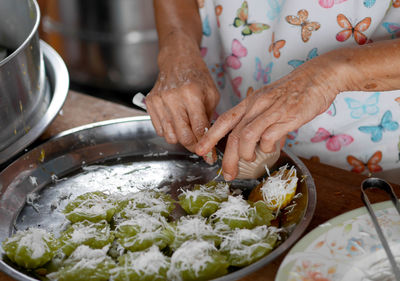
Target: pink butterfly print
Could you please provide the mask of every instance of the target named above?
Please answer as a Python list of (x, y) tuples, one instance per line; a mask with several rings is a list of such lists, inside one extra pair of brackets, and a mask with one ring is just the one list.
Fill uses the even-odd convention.
[(355, 140), (350, 135), (344, 134), (332, 135), (330, 132), (323, 128), (319, 128), (314, 137), (310, 140), (314, 143), (319, 142), (326, 141), (326, 146), (329, 151), (338, 151), (340, 150), (342, 146), (346, 146), (352, 143)]
[(247, 56), (247, 49), (236, 39), (235, 38), (232, 42), (232, 54), (227, 57), (225, 61), (226, 66), (234, 69), (238, 69), (241, 67), (241, 63), (239, 59), (243, 57)]
[(207, 55), (208, 49), (207, 47), (201, 47), (200, 50), (201, 57), (203, 58)]
[(326, 8), (330, 8), (334, 6), (335, 4), (339, 4), (348, 0), (319, 0), (319, 3), (321, 7)]
[(232, 85), (234, 93), (240, 98), (241, 98), (241, 93), (239, 89), (240, 85), (241, 87), (242, 81), (242, 77), (240, 76), (237, 77), (232, 80)]

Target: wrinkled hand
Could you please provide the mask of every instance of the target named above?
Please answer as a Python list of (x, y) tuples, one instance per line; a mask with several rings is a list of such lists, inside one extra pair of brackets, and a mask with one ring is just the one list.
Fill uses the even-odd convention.
[(228, 138), (222, 164), (225, 180), (231, 180), (236, 177), (238, 170), (238, 162), (240, 158), (249, 161), (254, 161), (255, 157), (254, 149), (258, 142), (262, 151), (266, 153), (274, 151), (274, 144), (286, 136), (288, 132), (295, 130), (326, 110), (339, 92), (335, 85), (340, 84), (336, 74), (338, 70), (326, 69), (325, 64), (310, 61), (279, 80), (254, 92), (235, 107), (220, 116), (211, 128), (199, 142), (196, 148), (197, 154), (202, 155), (215, 146), (218, 141), (232, 130)]
[(172, 144), (179, 142), (191, 152), (195, 152), (195, 146), (200, 138), (205, 134), (205, 128), (209, 127), (212, 116), (219, 100), (219, 94), (210, 75), (209, 71), (200, 54), (197, 46), (191, 50), (187, 48), (181, 51), (176, 50), (172, 50), (165, 55), (159, 56), (159, 75), (154, 87), (146, 98), (146, 105), (157, 134), (165, 138), (167, 142)]

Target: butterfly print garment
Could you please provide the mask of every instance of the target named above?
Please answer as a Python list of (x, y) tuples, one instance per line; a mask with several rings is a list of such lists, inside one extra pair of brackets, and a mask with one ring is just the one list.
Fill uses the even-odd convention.
[(326, 143), (326, 148), (330, 151), (335, 151), (333, 152), (339, 151), (342, 147), (343, 146), (347, 146), (353, 142), (355, 140), (350, 135), (344, 134), (333, 135), (330, 132), (323, 128), (319, 128), (312, 139), (310, 141), (314, 143), (325, 141)]
[(378, 103), (379, 105), (379, 97), (381, 93), (380, 92), (376, 92), (363, 101), (358, 100), (348, 97), (343, 100), (347, 103), (348, 107), (351, 111), (350, 116), (354, 119), (359, 119), (365, 115), (365, 114), (370, 115), (374, 115), (378, 114), (379, 110)]
[(233, 91), (238, 98), (241, 98), (241, 93), (239, 87), (241, 86), (243, 78), (239, 76), (240, 77), (237, 77), (233, 79), (232, 80)]
[(268, 84), (270, 81), (270, 73), (272, 72), (273, 62), (271, 62), (264, 68), (263, 69), (261, 61), (259, 57), (256, 57), (256, 69), (254, 75), (254, 79), (257, 81), (261, 80), (262, 78), (263, 84)]
[(332, 8), (334, 5), (339, 4), (348, 0), (320, 0), (318, 1), (321, 7), (326, 8)]
[(387, 31), (391, 36), (392, 39), (399, 38), (400, 38), (400, 24), (389, 22), (383, 22), (382, 25)]
[(366, 31), (369, 27), (371, 23), (371, 18), (369, 17), (364, 18), (364, 19), (359, 22), (353, 27), (353, 26), (350, 22), (347, 17), (340, 13), (337, 17), (337, 23), (338, 23), (340, 27), (344, 28), (344, 30), (343, 30), (338, 33), (337, 32), (336, 38), (339, 42), (343, 42), (350, 38), (352, 36), (353, 36), (356, 42), (360, 45), (367, 43), (367, 36), (361, 32)]
[(363, 0), (363, 3), (365, 7), (370, 8), (374, 6), (376, 2), (376, 0)]
[(233, 25), (236, 27), (242, 27), (242, 31), (241, 32), (243, 36), (247, 36), (250, 35), (254, 33), (260, 33), (265, 30), (269, 28), (269, 25), (262, 23), (249, 23), (248, 20), (248, 5), (247, 1), (244, 1), (242, 5), (237, 11), (236, 17), (234, 19)]
[(217, 24), (218, 28), (220, 27), (220, 23), (219, 16), (221, 16), (223, 9), (224, 8), (220, 5), (217, 5), (215, 8), (215, 13), (217, 21)]
[(240, 58), (247, 56), (247, 50), (241, 43), (241, 42), (236, 39), (235, 38), (232, 42), (232, 52), (226, 59), (225, 63), (227, 67), (230, 67), (234, 69), (239, 69), (241, 66)]
[(284, 40), (279, 40), (275, 41), (275, 37), (273, 32), (272, 34), (272, 38), (271, 43), (269, 47), (269, 51), (270, 53), (272, 52), (274, 57), (277, 58), (279, 58), (281, 54), (280, 53), (280, 49), (284, 47), (286, 43), (286, 41)]
[(352, 155), (348, 155), (346, 159), (347, 161), (352, 167), (351, 171), (358, 173), (362, 173), (363, 172), (367, 169), (372, 173), (378, 172), (382, 171), (382, 167), (378, 164), (382, 159), (382, 152), (380, 151), (376, 151), (368, 160), (366, 163), (363, 162)]
[(294, 68), (296, 68), (305, 62), (310, 60), (315, 57), (318, 56), (318, 50), (317, 48), (313, 48), (308, 54), (306, 59), (305, 60), (301, 60), (295, 59), (289, 61), (288, 64), (292, 66)]
[[(199, 10), (203, 25), (203, 35), (201, 43), (201, 53), (220, 94), (220, 101), (217, 107), (215, 117), (235, 106), (248, 95), (267, 85), (271, 84), (293, 71), (301, 71), (302, 66), (316, 60), (326, 52), (339, 48), (364, 45), (370, 42), (400, 38), (400, 0), (234, 0), (200, 0)], [(295, 154), (308, 159), (312, 157), (323, 163), (356, 172), (376, 174), (385, 179), (386, 173), (400, 168), (399, 147), (400, 127), (400, 91), (382, 92), (363, 92), (355, 91), (340, 93), (326, 110), (308, 123), (288, 134), (285, 147)], [(400, 171), (398, 179), (388, 178), (392, 182), (400, 182)]]
[(211, 29), (208, 18), (207, 16), (204, 21), (202, 23), (203, 35), (206, 36), (211, 36)]
[(300, 26), (301, 28), (301, 37), (303, 41), (304, 42), (308, 42), (311, 36), (313, 31), (317, 31), (320, 27), (320, 24), (317, 22), (313, 22), (308, 20), (308, 11), (306, 10), (300, 10), (297, 12), (297, 16), (294, 16), (290, 15), (285, 18), (287, 22), (293, 25)]
[(399, 128), (399, 124), (397, 121), (393, 121), (391, 111), (386, 111), (382, 117), (381, 121), (378, 125), (370, 126), (361, 126), (358, 128), (361, 132), (366, 133), (371, 135), (371, 141), (376, 142), (378, 142), (382, 140), (383, 134), (385, 131), (395, 131)]

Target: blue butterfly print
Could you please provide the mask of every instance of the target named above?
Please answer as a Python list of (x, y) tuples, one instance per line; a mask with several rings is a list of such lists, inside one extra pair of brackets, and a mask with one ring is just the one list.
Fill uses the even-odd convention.
[(211, 34), (211, 28), (209, 22), (208, 15), (207, 15), (202, 23), (203, 35), (207, 36), (208, 38)]
[(269, 6), (269, 8), (267, 12), (267, 17), (271, 20), (273, 20), (279, 16), (281, 12), (283, 4), (284, 4), (285, 0), (283, 0), (280, 4), (280, 1), (278, 0), (267, 0), (267, 2)]
[(317, 48), (313, 48), (308, 54), (306, 59), (304, 60), (299, 60), (293, 59), (295, 60), (291, 60), (287, 63), (290, 65), (294, 68), (296, 68), (307, 61), (308, 61), (318, 56), (318, 50)]
[(370, 8), (375, 5), (376, 1), (377, 0), (364, 0), (363, 3), (365, 7)]
[(378, 106), (380, 93), (376, 92), (370, 96), (363, 102), (348, 97), (344, 99), (348, 106), (348, 107), (351, 111), (350, 116), (354, 119), (360, 119), (364, 114), (371, 115), (375, 115), (379, 113), (379, 108)]
[(265, 68), (265, 70), (262, 66), (261, 61), (258, 56), (255, 58), (256, 64), (256, 69), (254, 73), (254, 79), (258, 82), (261, 78), (263, 82), (263, 84), (268, 84), (271, 80), (270, 73), (271, 75), (273, 64), (273, 62), (270, 62)]
[(391, 34), (391, 39), (400, 38), (400, 24), (396, 23), (387, 22), (383, 22), (382, 25), (387, 31), (387, 32)]
[(366, 133), (371, 134), (371, 141), (375, 142), (379, 142), (382, 138), (384, 130), (385, 131), (393, 131), (397, 130), (399, 126), (398, 122), (392, 120), (392, 114), (390, 110), (389, 110), (385, 112), (379, 125), (375, 126), (360, 126), (358, 129), (362, 132)]

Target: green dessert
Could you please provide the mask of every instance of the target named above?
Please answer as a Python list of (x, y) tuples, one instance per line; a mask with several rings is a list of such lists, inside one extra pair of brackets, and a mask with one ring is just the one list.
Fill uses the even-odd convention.
[(117, 238), (117, 242), (122, 245), (126, 249), (132, 251), (139, 251), (144, 250), (154, 245), (158, 246), (161, 249), (165, 248), (170, 242), (170, 237), (166, 233), (167, 220), (159, 214), (150, 215), (146, 213), (136, 212), (136, 216), (121, 222), (116, 226), (115, 234)]
[(50, 261), (53, 257), (58, 247), (58, 244), (52, 233), (49, 233), (42, 229), (35, 228), (31, 228), (24, 231), (18, 231), (12, 236), (3, 241), (2, 246), (8, 258), (19, 266), (29, 269), (33, 269), (41, 266)]
[(227, 258), (230, 265), (240, 267), (246, 266), (258, 260), (272, 251), (279, 237), (275, 227), (269, 227), (265, 226), (259, 226), (252, 229), (241, 229), (237, 228), (227, 235), (224, 238), (220, 246), (220, 250)]
[(171, 265), (167, 275), (169, 280), (182, 280), (186, 281), (193, 280), (207, 280), (219, 277), (226, 274), (229, 264), (224, 256), (218, 251), (213, 242), (201, 240), (191, 240), (183, 243), (173, 254), (171, 258)]
[(103, 247), (112, 243), (114, 239), (114, 235), (110, 228), (110, 226), (107, 221), (103, 220), (97, 223), (93, 223), (85, 220), (85, 221), (75, 223), (69, 226), (66, 231), (62, 232), (60, 239), (61, 248), (65, 255), (69, 256), (79, 245), (85, 245), (89, 246), (94, 249), (99, 249)]
[(186, 217), (182, 217), (177, 221), (172, 223), (170, 228), (168, 228), (168, 235), (170, 236), (171, 244), (169, 245), (172, 250), (178, 249), (185, 241), (192, 240), (209, 240), (213, 242), (216, 246), (220, 244), (221, 240), (217, 232), (213, 229), (212, 225), (207, 223), (206, 219), (200, 216), (188, 216)]
[(179, 197), (179, 203), (184, 210), (189, 214), (199, 214), (205, 217), (207, 217), (214, 213), (218, 208), (221, 202), (226, 201), (230, 193), (229, 186), (227, 183), (217, 182), (210, 182), (203, 185), (195, 185), (193, 190), (183, 190)]
[(92, 249), (85, 245), (81, 245), (75, 249), (75, 250), (62, 264), (58, 271), (51, 273), (47, 275), (48, 279), (60, 281), (104, 281), (109, 280), (111, 269), (115, 268), (116, 264), (111, 257), (107, 256), (108, 247), (104, 247), (103, 249)]
[(128, 252), (120, 257), (118, 258), (119, 264), (117, 267), (111, 270), (111, 280), (120, 281), (130, 280), (143, 281), (161, 281), (167, 279), (167, 272), (169, 268), (170, 264), (170, 258), (166, 256), (160, 251), (158, 247), (153, 246), (144, 251), (132, 252)]
[(108, 196), (104, 193), (98, 191), (94, 192), (89, 192), (81, 195), (76, 198), (67, 205), (64, 210), (64, 213), (67, 219), (73, 223), (86, 220), (93, 222), (98, 222), (102, 220), (107, 220), (105, 221), (110, 222), (115, 212), (116, 207), (109, 199), (108, 201)]

